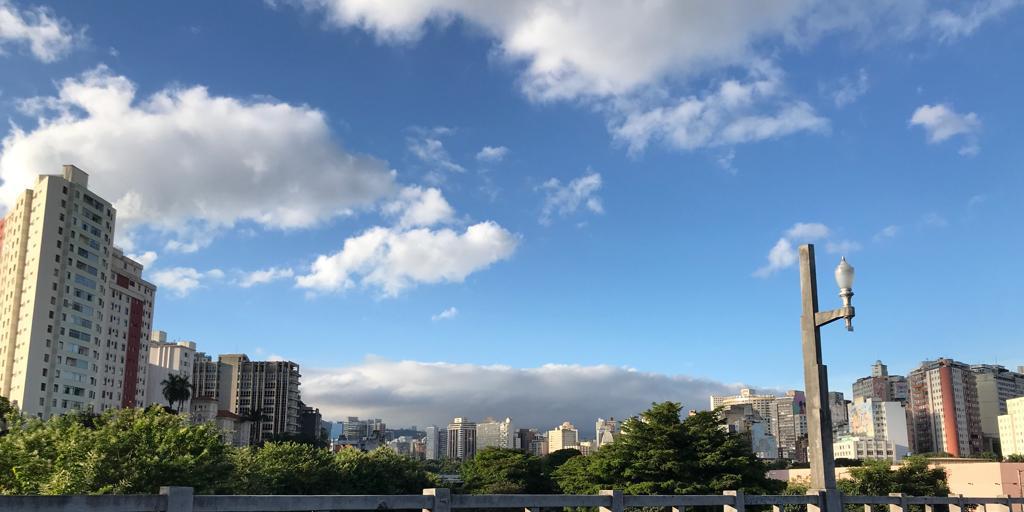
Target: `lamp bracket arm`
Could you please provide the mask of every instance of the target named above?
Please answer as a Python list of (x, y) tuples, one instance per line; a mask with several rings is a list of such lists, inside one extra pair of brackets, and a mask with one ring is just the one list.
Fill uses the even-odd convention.
[(814, 318), (816, 327), (820, 327), (840, 319), (849, 318), (853, 318), (855, 315), (855, 309), (851, 306), (845, 306), (833, 310), (815, 313)]

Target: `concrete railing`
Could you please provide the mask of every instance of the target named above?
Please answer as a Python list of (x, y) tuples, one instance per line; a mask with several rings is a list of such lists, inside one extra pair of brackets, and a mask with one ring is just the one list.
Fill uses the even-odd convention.
[[(462, 509), (516, 509), (526, 512), (537, 512), (542, 508), (585, 507), (597, 508), (602, 512), (624, 512), (627, 507), (657, 507), (683, 512), (687, 507), (706, 506), (722, 507), (723, 512), (745, 512), (748, 506), (763, 509), (770, 506), (773, 512), (780, 512), (784, 506), (806, 507), (807, 512), (842, 512), (825, 510), (825, 493), (802, 495), (745, 495), (741, 492), (727, 491), (720, 495), (624, 495), (621, 491), (609, 490), (596, 495), (471, 495), (451, 494), (448, 489), (425, 489), (422, 495), (273, 495), (247, 496), (223, 495), (194, 495), (191, 487), (163, 487), (159, 495), (51, 496), (0, 496), (0, 512), (14, 511), (23, 512), (294, 512), (327, 511), (420, 510), (424, 512), (449, 512)], [(964, 507), (975, 506), (986, 512), (1016, 512), (1024, 509), (1024, 498), (1003, 496), (986, 498), (956, 496), (938, 497), (919, 497), (896, 494), (887, 496), (841, 496), (842, 505), (860, 505), (867, 512), (887, 507), (889, 512), (910, 512), (910, 506), (922, 506), (925, 512), (933, 512), (935, 505), (945, 505), (950, 512), (963, 512)]]

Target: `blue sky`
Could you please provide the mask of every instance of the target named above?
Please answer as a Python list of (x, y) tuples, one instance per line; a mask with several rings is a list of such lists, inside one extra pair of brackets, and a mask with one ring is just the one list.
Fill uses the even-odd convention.
[[(0, 23), (0, 115), (8, 120), (0, 160), (0, 197), (6, 204), (36, 173), (52, 173), (72, 161), (91, 174), (91, 186), (119, 206), (119, 243), (147, 261), (147, 276), (160, 285), (155, 324), (176, 339), (193, 339), (207, 352), (296, 359), (306, 370), (306, 393), (331, 414), (385, 414), (402, 424), (461, 414), (519, 415), (540, 423), (527, 402), (547, 385), (579, 390), (554, 410), (585, 420), (603, 405), (576, 406), (626, 375), (636, 378), (603, 415), (627, 415), (650, 400), (671, 398), (704, 407), (706, 390), (738, 383), (773, 389), (800, 388), (799, 286), (790, 248), (808, 240), (817, 244), (822, 308), (839, 304), (830, 271), (843, 253), (857, 269), (855, 334), (830, 326), (823, 333), (833, 389), (844, 391), (879, 358), (898, 373), (937, 356), (1012, 366), (1024, 364), (1019, 300), (1024, 180), (1020, 124), (1024, 11), (1018, 2), (777, 2), (754, 8), (731, 3), (553, 4), (423, 0), (365, 5), (349, 1), (124, 3), (114, 11), (84, 2), (2, 2), (9, 21)], [(522, 377), (523, 392), (471, 409), (497, 390), (471, 396), (438, 384), (453, 375), (476, 376), (497, 372)], [(499, 388), (517, 380), (483, 379)]]

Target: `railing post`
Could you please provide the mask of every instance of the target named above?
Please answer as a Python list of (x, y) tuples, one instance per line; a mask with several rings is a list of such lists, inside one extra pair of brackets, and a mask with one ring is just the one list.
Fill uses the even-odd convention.
[(807, 506), (807, 512), (825, 512), (826, 508), (826, 502), (825, 491), (821, 490), (812, 490), (807, 492), (808, 495), (812, 495), (817, 497), (816, 503), (809, 503)]
[(950, 494), (948, 497), (953, 499), (953, 503), (948, 504), (949, 512), (962, 512), (963, 506), (963, 494)]
[(723, 491), (723, 495), (736, 497), (733, 505), (726, 504), (724, 507), (723, 512), (745, 512), (745, 501), (743, 491), (734, 491), (729, 490)]
[(892, 497), (896, 497), (900, 498), (899, 503), (897, 504), (889, 504), (889, 512), (910, 512), (908, 507), (907, 500), (907, 495), (903, 493), (890, 493), (889, 496)]
[(423, 509), (422, 512), (450, 512), (451, 508), (450, 489), (446, 488), (431, 488), (423, 490), (423, 495), (434, 496), (432, 508), (428, 509)]
[(1012, 512), (1012, 507), (1010, 497), (1007, 495), (998, 495), (996, 499), (1001, 500), (997, 502), (993, 502), (994, 507), (992, 511), (988, 511), (988, 509), (985, 510), (988, 512)]
[(599, 512), (624, 512), (624, 498), (621, 490), (601, 490), (598, 495), (605, 496), (610, 496), (611, 500), (610, 507), (600, 507)]
[(166, 512), (193, 512), (193, 487), (169, 486), (161, 486), (159, 494), (167, 497), (167, 507)]

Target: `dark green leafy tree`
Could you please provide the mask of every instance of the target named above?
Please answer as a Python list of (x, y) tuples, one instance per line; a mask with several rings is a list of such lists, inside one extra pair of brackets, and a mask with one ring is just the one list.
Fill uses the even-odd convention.
[(930, 467), (927, 458), (916, 456), (906, 458), (898, 468), (893, 470), (888, 460), (873, 460), (865, 461), (864, 465), (850, 470), (850, 479), (843, 482), (843, 491), (849, 494), (886, 496), (890, 493), (904, 493), (915, 496), (947, 496), (949, 492), (945, 470), (937, 467)]
[(749, 436), (726, 432), (718, 411), (700, 412), (681, 420), (681, 404), (670, 402), (656, 403), (637, 418), (632, 418), (624, 423), (622, 433), (614, 443), (603, 447), (589, 457), (573, 457), (553, 473), (562, 492), (577, 493), (592, 493), (600, 489), (616, 488), (630, 494), (716, 494), (726, 490), (742, 490), (748, 493), (778, 493), (786, 484), (767, 478), (767, 465), (752, 452)]
[(1007, 462), (1013, 462), (1017, 463), (1024, 462), (1024, 454), (1015, 454), (1017, 453), (1006, 456), (1004, 460)]
[(420, 494), (422, 489), (435, 486), (435, 481), (421, 464), (386, 447), (382, 447), (370, 452), (363, 452), (353, 449), (342, 450), (335, 455), (335, 461), (340, 469), (339, 494)]
[(18, 413), (17, 408), (12, 405), (8, 398), (0, 396), (0, 436), (7, 431), (8, 417)]
[(487, 448), (476, 453), (474, 457), (462, 465), (461, 474), (466, 492), (474, 494), (532, 494), (549, 492), (551, 488), (549, 480), (543, 476), (541, 458), (516, 450), (504, 448)]
[(338, 493), (342, 476), (333, 454), (328, 451), (306, 444), (287, 442), (267, 442), (261, 447), (248, 447), (237, 449), (233, 452), (231, 459), (235, 468), (235, 472), (231, 483), (231, 491), (237, 494), (334, 494)]
[(579, 450), (572, 448), (567, 449), (557, 450), (548, 454), (541, 458), (542, 466), (542, 470), (545, 476), (550, 479), (556, 470), (569, 460), (575, 457), (583, 455)]
[(199, 493), (208, 493), (221, 489), (231, 474), (227, 447), (222, 444), (219, 432), (211, 425), (189, 425), (183, 418), (169, 414), (159, 408), (112, 410), (87, 421), (80, 415), (71, 414), (42, 421), (35, 419), (19, 419), (13, 422), (7, 435), (0, 439), (0, 494), (114, 494), (155, 493), (164, 485), (192, 486)]

